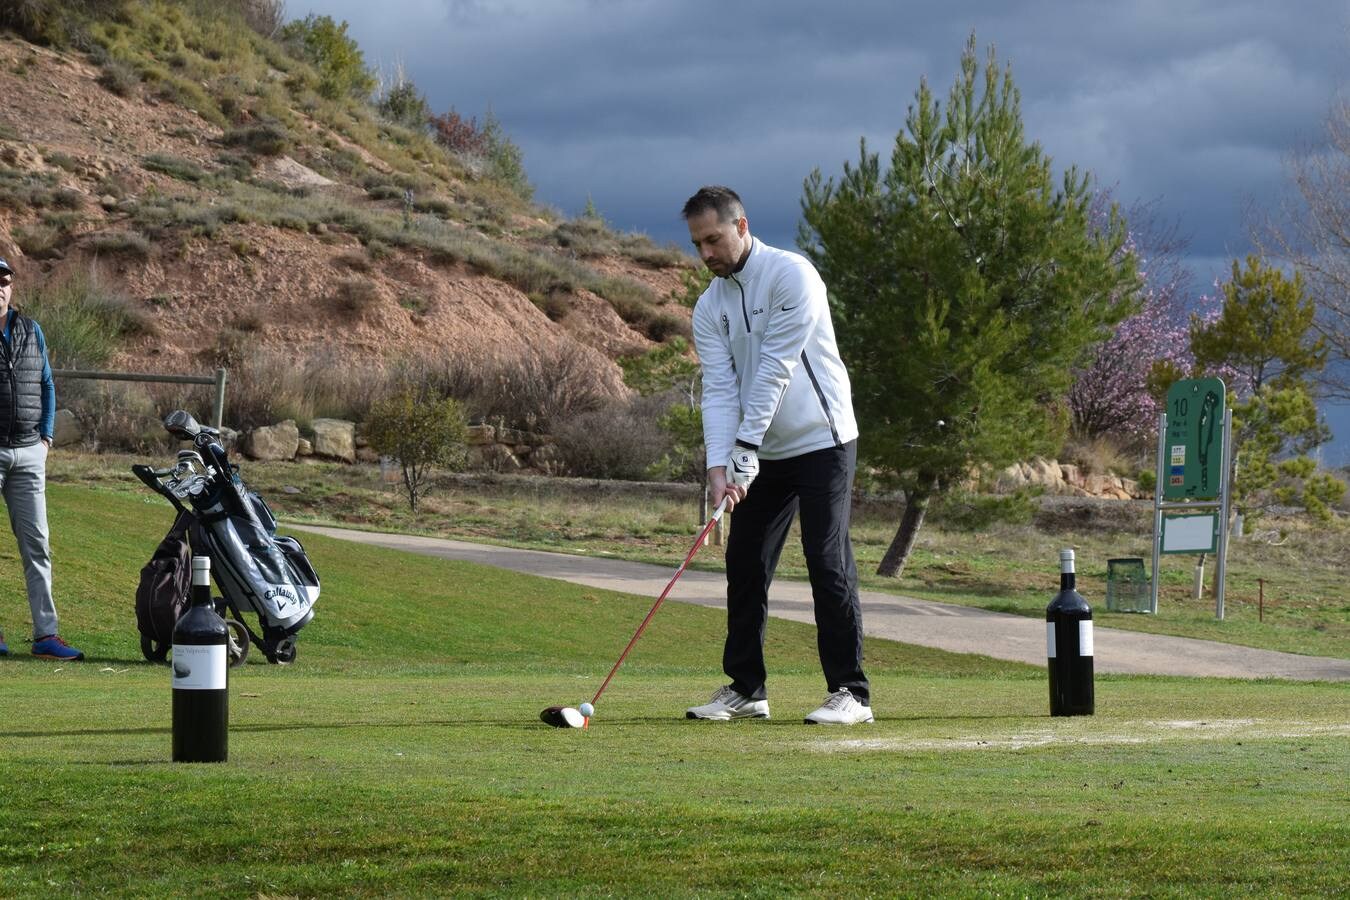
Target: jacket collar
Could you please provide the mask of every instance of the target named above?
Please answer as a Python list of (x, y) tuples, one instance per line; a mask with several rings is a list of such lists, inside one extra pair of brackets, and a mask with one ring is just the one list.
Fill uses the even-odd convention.
[(764, 268), (766, 255), (763, 249), (764, 246), (759, 239), (752, 236), (752, 244), (750, 252), (745, 264), (739, 272), (733, 273), (730, 277), (734, 278), (743, 284), (747, 284), (753, 281)]

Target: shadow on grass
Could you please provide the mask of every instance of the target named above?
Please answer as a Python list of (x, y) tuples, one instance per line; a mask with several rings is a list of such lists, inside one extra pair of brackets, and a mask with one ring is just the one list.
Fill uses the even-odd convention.
[[(231, 725), (229, 729), (230, 734), (253, 733), (294, 732), (315, 730), (386, 729), (393, 723), (388, 720), (298, 723), (275, 723)], [(102, 728), (77, 728), (62, 730), (0, 731), (0, 739), (18, 739), (168, 734), (172, 731), (170, 725), (160, 727)], [(437, 719), (401, 724), (404, 728), (481, 727), (547, 729), (535, 716), (521, 719)]]
[[(694, 728), (801, 728), (815, 734), (866, 734), (869, 730), (866, 725), (850, 728), (807, 725), (798, 717), (759, 720), (733, 725), (721, 722), (696, 724), (682, 717), (668, 716), (630, 716), (593, 721), (591, 728), (625, 725), (666, 725)], [(466, 719), (436, 719), (403, 724), (413, 728), (449, 728), (486, 727), (545, 732), (551, 731), (568, 732), (588, 729), (552, 728), (533, 717), (522, 718)], [(171, 726), (159, 727), (101, 728), (80, 728), (61, 730), (9, 731), (0, 732), (1, 739), (32, 739), (171, 734)], [(390, 726), (388, 720), (320, 723), (269, 723), (230, 726), (232, 734), (385, 728)], [(1024, 721), (1029, 718), (1047, 718), (1048, 714), (1022, 714), (878, 716), (877, 722), (959, 722)], [(90, 761), (94, 766), (110, 763)], [(123, 764), (137, 764), (127, 760)]]
[(142, 657), (130, 658), (90, 655), (86, 654), (83, 660), (61, 660), (35, 656), (26, 649), (17, 653), (11, 644), (11, 650), (7, 656), (0, 657), (1, 660), (51, 667), (70, 665), (82, 667), (109, 666), (124, 667), (155, 667), (167, 669), (168, 665), (164, 662), (151, 662)]

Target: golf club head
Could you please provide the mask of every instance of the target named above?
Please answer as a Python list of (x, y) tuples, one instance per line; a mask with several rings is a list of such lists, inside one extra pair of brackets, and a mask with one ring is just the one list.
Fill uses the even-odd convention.
[(201, 432), (201, 427), (190, 414), (183, 410), (177, 410), (172, 412), (165, 418), (163, 423), (166, 430), (175, 437), (181, 440), (192, 440)]
[(556, 728), (580, 728), (584, 727), (586, 720), (575, 707), (551, 706), (541, 711), (540, 718), (544, 723)]

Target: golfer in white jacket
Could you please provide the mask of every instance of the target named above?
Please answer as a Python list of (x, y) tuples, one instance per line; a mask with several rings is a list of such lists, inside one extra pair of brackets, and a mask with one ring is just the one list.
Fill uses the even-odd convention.
[(769, 718), (763, 650), (768, 609), (768, 589), (795, 513), (800, 513), (802, 542), (813, 592), (819, 655), (829, 694), (821, 707), (804, 717), (807, 724), (849, 724), (872, 721), (869, 685), (862, 668), (863, 638), (856, 569), (849, 535), (850, 505), (858, 431), (852, 408), (849, 380), (837, 348), (824, 285), (811, 263), (802, 256), (765, 245), (751, 236), (742, 201), (730, 188), (702, 187), (682, 209), (694, 246), (715, 277), (698, 301), (693, 314), (693, 336), (703, 371), (703, 422), (711, 500), (735, 510), (726, 552), (728, 583), (728, 628), (722, 667), (732, 683), (717, 690), (709, 703), (686, 710), (688, 719)]

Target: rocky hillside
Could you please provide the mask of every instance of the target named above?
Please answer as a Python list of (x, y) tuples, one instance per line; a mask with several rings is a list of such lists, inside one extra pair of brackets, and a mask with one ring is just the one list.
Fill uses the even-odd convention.
[(146, 1), (91, 29), (85, 49), (40, 46), (0, 31), (0, 252), (21, 272), (17, 304), (32, 287), (96, 267), (99, 279), (124, 295), (143, 326), (129, 330), (111, 366), (194, 373), (263, 348), (368, 368), (401, 355), (501, 356), (554, 347), (584, 353), (615, 391), (623, 390), (615, 358), (687, 331), (689, 310), (673, 300), (692, 261), (672, 248), (659, 248), (641, 236), (613, 234), (595, 217), (569, 221), (527, 202), (421, 132), (385, 122), (367, 102), (321, 97), (311, 68), (277, 43), (180, 4)]

